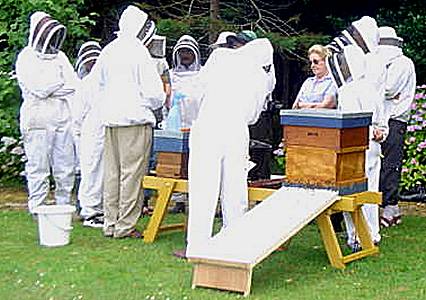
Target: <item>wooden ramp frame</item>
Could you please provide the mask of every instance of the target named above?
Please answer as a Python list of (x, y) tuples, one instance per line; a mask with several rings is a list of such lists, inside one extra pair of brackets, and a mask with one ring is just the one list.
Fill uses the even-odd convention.
[[(363, 192), (342, 197), (330, 207), (323, 211), (316, 219), (325, 248), (331, 265), (336, 268), (343, 269), (347, 263), (372, 255), (379, 254), (379, 248), (375, 246), (369, 233), (368, 227), (361, 210), (362, 205), (367, 203), (376, 204), (381, 204), (381, 194), (376, 192)], [(235, 263), (217, 260), (193, 258), (189, 261), (194, 264), (193, 272), (192, 287), (206, 287), (243, 293), (245, 297), (250, 294), (252, 273), (254, 268), (260, 261), (255, 264)], [(143, 188), (158, 190), (158, 195), (153, 214), (144, 233), (144, 242), (152, 244), (160, 232), (175, 230), (182, 230), (186, 227), (182, 224), (174, 224), (163, 226), (161, 224), (166, 214), (172, 192), (188, 193), (187, 180), (149, 176), (144, 176)], [(340, 246), (330, 218), (331, 215), (339, 212), (349, 212), (352, 216), (357, 233), (363, 250), (349, 255), (344, 256)], [(272, 189), (256, 188), (249, 188), (249, 201), (262, 201), (276, 191)], [(275, 249), (281, 245), (277, 244)]]

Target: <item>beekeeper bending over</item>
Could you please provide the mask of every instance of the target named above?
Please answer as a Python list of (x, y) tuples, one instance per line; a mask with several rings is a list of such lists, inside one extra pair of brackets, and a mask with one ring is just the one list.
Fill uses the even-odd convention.
[(190, 138), (189, 177), (189, 209), (187, 243), (187, 256), (191, 256), (197, 253), (198, 247), (203, 245), (212, 235), (212, 229), (217, 202), (221, 193), (223, 220), (225, 226), (232, 226), (233, 222), (242, 216), (248, 208), (248, 192), (247, 185), (249, 138), (248, 125), (256, 122), (264, 106), (266, 97), (269, 91), (269, 73), (271, 69), (273, 50), (271, 43), (266, 39), (257, 39), (238, 49), (219, 48), (212, 53), (200, 75), (205, 88), (199, 115), (192, 128)]

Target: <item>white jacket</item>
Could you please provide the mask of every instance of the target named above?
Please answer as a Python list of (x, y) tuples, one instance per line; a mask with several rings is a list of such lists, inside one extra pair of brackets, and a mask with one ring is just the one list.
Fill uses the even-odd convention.
[(407, 123), (409, 119), (410, 107), (414, 99), (416, 84), (416, 77), (415, 68), (412, 60), (405, 56), (399, 48), (391, 46), (379, 46), (380, 50), (379, 51), (380, 55), (383, 60), (386, 67), (385, 86), (385, 97), (387, 101), (385, 101), (387, 110), (391, 119), (399, 120)]
[(16, 72), (19, 85), (22, 91), (22, 96), (24, 101), (21, 107), (20, 122), (21, 131), (24, 135), (27, 130), (34, 129), (52, 129), (67, 126), (71, 124), (71, 107), (75, 89), (78, 82), (73, 69), (65, 54), (61, 52), (52, 59), (43, 59), (31, 48), (27, 46), (19, 53), (16, 63)]
[(125, 126), (139, 124), (151, 124), (155, 125), (155, 117), (152, 111), (161, 107), (165, 99), (165, 95), (162, 82), (157, 72), (156, 66), (149, 52), (142, 42), (136, 37), (141, 28), (138, 24), (141, 23), (140, 16), (136, 13), (130, 12), (122, 15), (119, 24), (120, 30), (117, 38), (105, 47), (99, 57), (95, 66), (92, 71), (98, 79), (99, 85), (99, 96), (103, 103), (102, 112), (103, 119), (106, 126)]

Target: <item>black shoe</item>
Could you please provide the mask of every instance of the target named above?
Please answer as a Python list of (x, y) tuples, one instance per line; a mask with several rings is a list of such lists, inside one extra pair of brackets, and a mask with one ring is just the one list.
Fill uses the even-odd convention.
[(359, 242), (355, 242), (354, 244), (350, 246), (352, 251), (352, 253), (356, 253), (361, 251), (362, 249), (362, 248)]
[(174, 207), (171, 211), (171, 213), (175, 214), (180, 213), (185, 213), (186, 209), (185, 203), (183, 202), (176, 202), (175, 206)]
[(103, 228), (104, 224), (104, 216), (102, 215), (95, 215), (84, 220), (83, 225), (83, 226), (95, 228)]

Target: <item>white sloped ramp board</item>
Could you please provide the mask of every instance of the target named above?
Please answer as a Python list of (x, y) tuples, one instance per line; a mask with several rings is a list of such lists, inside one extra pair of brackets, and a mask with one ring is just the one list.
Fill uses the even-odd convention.
[(290, 187), (282, 187), (261, 203), (253, 208), (231, 226), (223, 229), (208, 242), (197, 249), (188, 249), (187, 258), (193, 258), (215, 260), (226, 262), (239, 263), (255, 265), (265, 258), (280, 245), (289, 239), (320, 214), (334, 203), (338, 198), (337, 192), (328, 190), (314, 189), (309, 189)]

